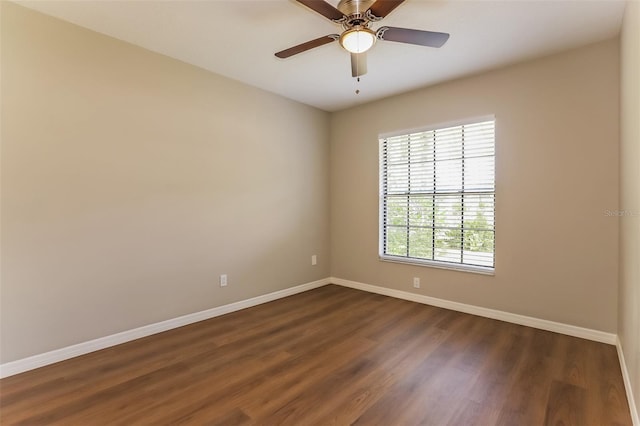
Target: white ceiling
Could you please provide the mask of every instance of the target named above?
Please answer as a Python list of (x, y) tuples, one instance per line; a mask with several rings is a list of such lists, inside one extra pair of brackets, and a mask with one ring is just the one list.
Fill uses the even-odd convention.
[[(274, 57), (275, 52), (324, 35), (340, 32), (340, 27), (292, 0), (223, 0), (195, 1), (121, 0), (99, 1), (87, 0), (47, 1), (25, 0), (19, 4), (243, 82), (328, 111), (334, 111), (373, 100), (512, 63), (615, 37), (620, 29), (625, 3), (618, 0), (545, 0), (531, 1), (509, 0), (496, 1), (474, 0), (408, 0), (381, 22), (386, 25), (451, 33), (449, 41), (440, 49), (388, 42), (378, 42), (368, 54), (368, 72), (358, 84), (351, 76), (349, 55), (335, 42), (284, 60)], [(339, 0), (328, 0), (335, 6)]]

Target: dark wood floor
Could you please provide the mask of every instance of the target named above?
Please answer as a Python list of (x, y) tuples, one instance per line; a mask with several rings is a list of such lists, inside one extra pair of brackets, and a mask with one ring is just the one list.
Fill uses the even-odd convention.
[(139, 340), (1, 380), (0, 385), (0, 423), (39, 425), (235, 424), (290, 425), (370, 424), (383, 425), (610, 425), (632, 425), (615, 348), (608, 345), (335, 286), (325, 287)]

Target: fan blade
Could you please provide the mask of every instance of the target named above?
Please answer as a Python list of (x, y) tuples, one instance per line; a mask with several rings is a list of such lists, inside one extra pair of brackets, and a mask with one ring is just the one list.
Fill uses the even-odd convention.
[(366, 52), (357, 54), (351, 53), (351, 63), (352, 77), (358, 77), (367, 73), (367, 59)]
[(381, 27), (377, 32), (377, 36), (380, 40), (400, 42), (424, 46), (440, 48), (449, 39), (450, 35), (446, 33), (435, 32), (393, 27)]
[(392, 11), (406, 0), (378, 0), (369, 8), (369, 12), (375, 16), (380, 19), (385, 17)]
[(303, 43), (282, 51), (275, 53), (276, 57), (284, 59), (292, 56), (306, 51), (332, 42), (338, 39), (340, 37), (336, 34), (322, 37)]
[(346, 19), (343, 13), (338, 10), (328, 3), (322, 0), (296, 0), (300, 3), (304, 5), (318, 13), (333, 21), (340, 21)]

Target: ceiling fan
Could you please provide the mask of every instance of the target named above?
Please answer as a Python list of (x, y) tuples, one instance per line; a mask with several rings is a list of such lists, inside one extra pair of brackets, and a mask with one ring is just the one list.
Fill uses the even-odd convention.
[(366, 52), (373, 46), (376, 40), (391, 41), (439, 48), (448, 40), (449, 34), (445, 33), (393, 27), (383, 26), (374, 31), (370, 27), (372, 23), (380, 21), (406, 0), (342, 0), (338, 3), (337, 8), (323, 0), (295, 0), (343, 27), (344, 31), (340, 35), (332, 34), (303, 43), (276, 53), (275, 56), (283, 59), (338, 40), (340, 45), (351, 54), (352, 77), (358, 77), (367, 73)]

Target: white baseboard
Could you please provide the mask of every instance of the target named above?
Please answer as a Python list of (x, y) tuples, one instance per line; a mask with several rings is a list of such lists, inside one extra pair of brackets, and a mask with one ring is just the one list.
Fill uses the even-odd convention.
[(452, 310), (489, 318), (545, 330), (613, 345), (616, 344), (617, 335), (615, 334), (536, 318), (502, 311), (471, 305), (393, 289), (332, 277), (329, 281), (334, 284), (406, 300)]
[(640, 426), (640, 416), (638, 412), (638, 407), (636, 406), (632, 387), (629, 373), (622, 348), (619, 338), (616, 338), (616, 347), (620, 364), (623, 379), (632, 420), (634, 426)]
[(3, 378), (58, 362), (99, 350), (158, 333), (247, 308), (265, 303), (303, 292), (329, 284), (330, 280), (326, 278), (320, 280), (304, 284), (233, 303), (163, 321), (81, 343), (7, 363), (0, 364), (0, 378)]

